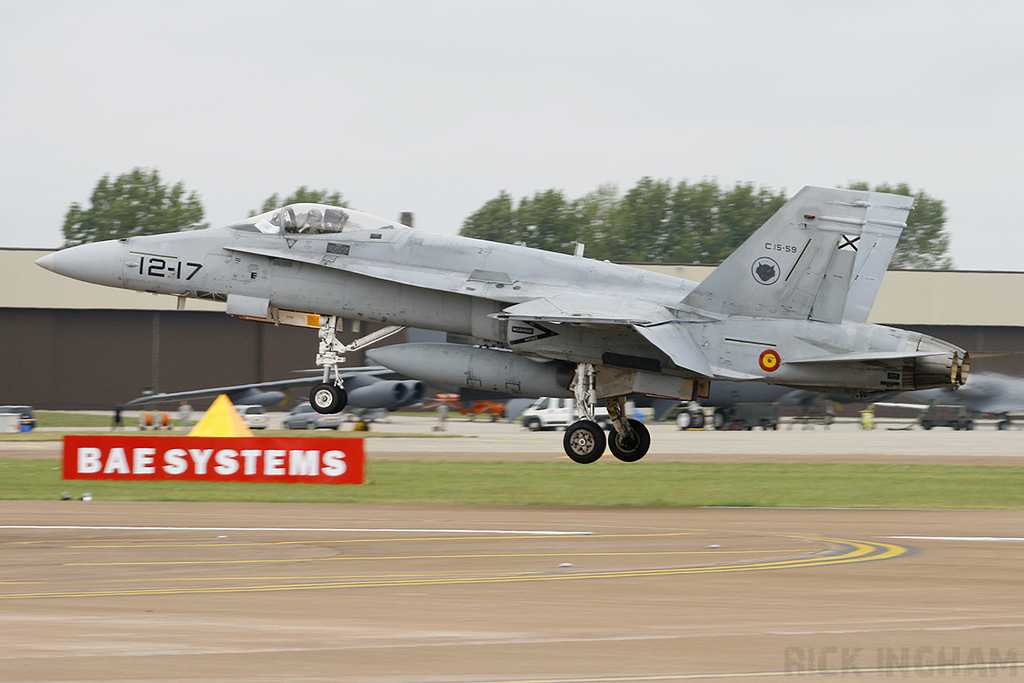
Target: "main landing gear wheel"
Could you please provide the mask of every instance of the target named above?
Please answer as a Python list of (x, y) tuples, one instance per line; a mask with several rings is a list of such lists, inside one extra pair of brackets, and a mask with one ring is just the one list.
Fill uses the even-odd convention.
[(570, 459), (579, 464), (589, 464), (598, 460), (603, 453), (607, 444), (607, 439), (604, 432), (597, 423), (587, 420), (579, 420), (567, 428), (563, 440), (564, 450)]
[(343, 389), (332, 383), (320, 383), (313, 388), (310, 393), (310, 402), (315, 411), (322, 414), (327, 414), (339, 412), (344, 409), (347, 403), (347, 392)]
[(632, 429), (631, 434), (623, 437), (614, 429), (609, 433), (608, 446), (614, 456), (624, 462), (634, 462), (640, 460), (649, 450), (651, 439), (648, 429), (643, 423), (630, 418), (627, 422)]

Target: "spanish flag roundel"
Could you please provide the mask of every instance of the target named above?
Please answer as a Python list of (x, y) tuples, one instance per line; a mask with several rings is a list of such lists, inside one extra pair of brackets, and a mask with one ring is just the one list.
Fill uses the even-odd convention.
[(769, 372), (773, 372), (778, 369), (781, 363), (781, 359), (778, 353), (775, 350), (769, 349), (761, 353), (759, 360), (759, 364), (762, 370)]

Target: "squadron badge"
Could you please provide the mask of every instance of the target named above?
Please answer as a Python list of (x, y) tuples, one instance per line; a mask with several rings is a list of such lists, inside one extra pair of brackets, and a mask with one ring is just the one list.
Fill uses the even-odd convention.
[(765, 285), (770, 285), (776, 282), (779, 278), (780, 270), (776, 261), (768, 257), (761, 257), (754, 262), (751, 269), (755, 280), (760, 284)]

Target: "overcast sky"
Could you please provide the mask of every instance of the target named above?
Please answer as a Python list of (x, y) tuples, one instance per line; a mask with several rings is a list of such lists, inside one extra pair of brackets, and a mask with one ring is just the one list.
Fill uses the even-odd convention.
[(1019, 205), (1024, 182), (1024, 1), (1007, 1), (631, 0), (218, 1), (0, 1), (0, 247), (56, 247), (62, 244), (62, 219), (73, 201), (88, 206), (91, 192), (102, 175), (118, 176), (137, 166), (158, 169), (165, 183), (183, 182), (202, 197), (208, 223), (220, 226), (246, 216), (273, 193), (289, 194), (302, 185), (340, 191), (351, 207), (390, 218), (409, 209), (422, 230), (455, 234), (465, 218), (504, 189), (517, 199), (554, 187), (575, 199), (608, 182), (628, 191), (643, 175), (675, 181), (750, 182), (792, 194), (804, 185), (840, 186), (853, 181), (905, 183), (945, 202), (956, 268), (1024, 271), (1024, 223)]

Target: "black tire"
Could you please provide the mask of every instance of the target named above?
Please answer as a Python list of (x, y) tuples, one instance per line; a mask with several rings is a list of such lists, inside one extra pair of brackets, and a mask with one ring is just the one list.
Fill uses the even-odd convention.
[(932, 422), (925, 420), (921, 422), (922, 429), (929, 430), (933, 427)]
[(726, 421), (724, 412), (718, 409), (716, 409), (713, 415), (713, 425), (716, 430), (722, 430), (726, 428)]
[(691, 427), (695, 429), (703, 429), (705, 425), (705, 418), (703, 412), (699, 411), (692, 414), (692, 422)]
[(347, 402), (347, 392), (343, 389), (334, 384), (328, 383), (321, 383), (313, 387), (309, 396), (311, 405), (316, 412), (323, 414), (335, 413), (343, 410)]
[(597, 423), (587, 420), (580, 420), (568, 427), (563, 438), (563, 447), (569, 458), (580, 464), (590, 464), (597, 461), (602, 455), (607, 444), (607, 439), (604, 432)]
[(609, 433), (608, 446), (614, 456), (624, 462), (634, 462), (640, 460), (648, 452), (651, 441), (649, 431), (643, 423), (632, 419), (627, 420), (635, 435), (632, 439), (624, 440), (615, 429)]
[(541, 425), (539, 419), (535, 418), (528, 418), (525, 424), (526, 428), (532, 431), (541, 431)]

